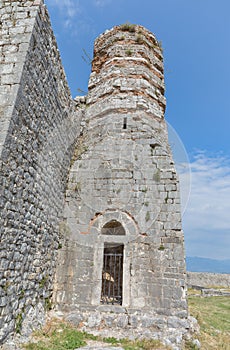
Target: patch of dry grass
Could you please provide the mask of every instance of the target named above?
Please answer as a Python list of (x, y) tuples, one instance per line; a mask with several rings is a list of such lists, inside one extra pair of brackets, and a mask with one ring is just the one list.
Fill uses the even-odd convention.
[(215, 297), (201, 297), (189, 296), (189, 310), (191, 315), (197, 319), (200, 326), (201, 333), (199, 339), (202, 345), (202, 350), (230, 350), (230, 297), (223, 297), (219, 296)]

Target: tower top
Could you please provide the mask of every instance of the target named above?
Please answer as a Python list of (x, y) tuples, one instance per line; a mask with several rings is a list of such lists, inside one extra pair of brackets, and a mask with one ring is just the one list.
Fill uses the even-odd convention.
[(113, 27), (112, 29), (106, 31), (95, 40), (94, 49), (94, 58), (92, 64), (92, 72), (98, 73), (105, 63), (107, 66), (115, 61), (119, 61), (122, 58), (130, 61), (135, 59), (138, 63), (142, 61), (142, 65), (153, 66), (159, 71), (157, 75), (161, 78), (163, 77), (163, 67), (162, 63), (163, 59), (162, 50), (160, 43), (150, 31), (140, 25), (126, 23), (121, 25)]
[[(149, 115), (162, 118), (163, 120), (166, 103), (164, 96), (164, 74), (162, 50), (159, 43), (153, 34), (143, 26), (126, 23), (106, 31), (95, 40), (94, 49), (94, 57), (92, 63), (92, 70), (88, 86), (89, 92), (87, 99), (88, 105), (93, 105), (94, 111), (88, 110), (87, 115), (89, 116), (95, 113), (95, 106), (98, 105), (99, 114), (104, 113), (102, 102), (112, 110), (119, 112), (119, 107), (122, 101), (122, 108), (130, 111), (140, 109), (148, 110)], [(132, 103), (127, 102), (131, 99)], [(127, 103), (125, 105), (124, 99)]]

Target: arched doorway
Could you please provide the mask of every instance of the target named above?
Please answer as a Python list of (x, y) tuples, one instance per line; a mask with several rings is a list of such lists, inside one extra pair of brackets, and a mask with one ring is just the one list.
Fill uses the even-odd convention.
[[(133, 219), (128, 213), (117, 210), (108, 210), (103, 213), (97, 214), (90, 225), (90, 233), (94, 250), (93, 273), (92, 278), (94, 282), (92, 290), (92, 305), (99, 306), (104, 310), (108, 307), (109, 311), (113, 305), (117, 306), (130, 307), (131, 287), (131, 273), (130, 275), (132, 253), (131, 255), (133, 242), (136, 240), (139, 235), (139, 228)], [(110, 291), (108, 284), (110, 280)], [(114, 281), (115, 282), (114, 289), (113, 286)]]
[[(110, 243), (104, 242), (103, 260), (102, 277), (101, 300), (101, 304), (109, 304), (116, 305), (114, 304), (122, 305), (123, 287), (123, 272), (124, 250), (124, 245), (117, 243)], [(104, 225), (101, 231), (101, 235), (116, 236), (116, 242), (117, 242), (117, 236), (125, 236), (125, 229), (119, 221), (115, 220), (111, 220)]]

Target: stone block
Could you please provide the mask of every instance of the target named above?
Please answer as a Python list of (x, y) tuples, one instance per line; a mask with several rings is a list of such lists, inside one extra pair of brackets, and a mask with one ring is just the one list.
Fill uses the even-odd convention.
[(91, 313), (86, 322), (87, 326), (90, 328), (96, 328), (100, 326), (101, 320), (102, 317), (100, 313)]
[(80, 313), (75, 312), (70, 314), (66, 317), (66, 321), (71, 323), (72, 324), (77, 327), (83, 322), (85, 317), (84, 316), (84, 315)]

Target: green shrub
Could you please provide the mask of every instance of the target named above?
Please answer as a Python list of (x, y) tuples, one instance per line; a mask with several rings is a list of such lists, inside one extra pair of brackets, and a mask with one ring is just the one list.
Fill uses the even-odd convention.
[(127, 22), (127, 23), (122, 24), (120, 27), (122, 31), (124, 31), (135, 32), (136, 28), (137, 27), (133, 24)]
[(150, 220), (150, 214), (148, 210), (145, 217), (146, 222)]
[(132, 56), (132, 51), (129, 49), (128, 48), (125, 52), (127, 56)]
[(16, 333), (20, 333), (21, 331), (22, 324), (23, 320), (23, 312), (21, 312), (17, 315), (15, 323), (15, 331)]
[(138, 44), (142, 44), (144, 42), (143, 39), (142, 35), (138, 34), (136, 37), (136, 41)]

